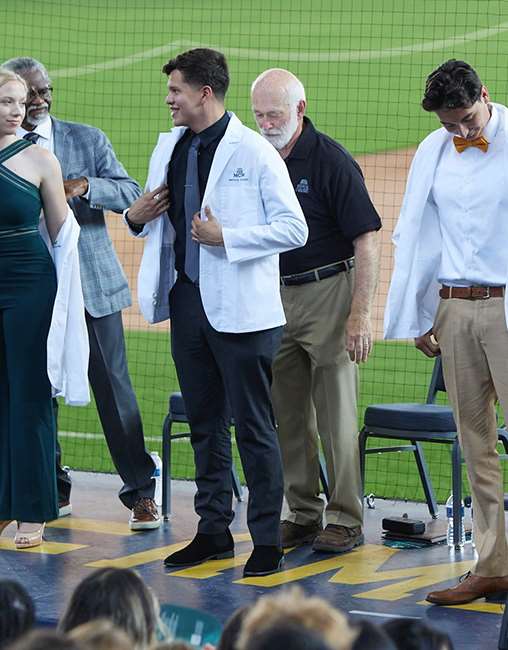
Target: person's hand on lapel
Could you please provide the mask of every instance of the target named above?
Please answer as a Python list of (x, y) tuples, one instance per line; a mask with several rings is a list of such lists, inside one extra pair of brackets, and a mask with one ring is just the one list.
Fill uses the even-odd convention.
[(193, 240), (205, 245), (212, 246), (224, 246), (224, 243), (222, 235), (222, 227), (218, 220), (214, 216), (208, 205), (205, 209), (206, 220), (201, 220), (199, 213), (196, 213), (193, 218), (191, 232)]
[(156, 218), (168, 209), (169, 205), (169, 191), (166, 185), (162, 185), (152, 191), (145, 193), (135, 201), (130, 207), (127, 214), (130, 222), (140, 226), (151, 221)]

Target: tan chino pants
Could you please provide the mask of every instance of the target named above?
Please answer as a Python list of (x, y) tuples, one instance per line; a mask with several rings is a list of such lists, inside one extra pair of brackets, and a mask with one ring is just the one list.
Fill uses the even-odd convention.
[(445, 299), (441, 301), (433, 329), (441, 349), (445, 382), (449, 399), (453, 409), (470, 484), (473, 502), (475, 543), (479, 558), (474, 573), (486, 577), (504, 576), (508, 574), (508, 548), (506, 539), (502, 472), (496, 447), (498, 438), (497, 434), (495, 404), (498, 397), (505, 414), (508, 414), (508, 331), (505, 318), (503, 298), (491, 298), (486, 300)]
[(280, 287), (287, 320), (281, 345), (273, 366), (273, 401), (283, 462), (285, 494), (290, 510), (288, 519), (300, 525), (308, 525), (322, 520), (324, 504), (319, 495), (319, 438), (322, 444), (329, 480), (330, 500), (326, 507), (326, 523), (345, 525), (349, 527), (362, 526), (362, 505), (358, 442), (357, 403), (357, 367), (350, 360), (345, 348), (345, 324), (350, 311), (353, 283), (353, 271), (340, 273), (327, 279), (296, 286)]

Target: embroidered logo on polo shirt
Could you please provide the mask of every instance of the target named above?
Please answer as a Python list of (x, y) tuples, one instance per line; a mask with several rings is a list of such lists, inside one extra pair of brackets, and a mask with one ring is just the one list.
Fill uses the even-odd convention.
[(308, 194), (309, 192), (309, 183), (307, 179), (306, 178), (302, 178), (298, 183), (295, 191), (299, 193), (304, 193)]

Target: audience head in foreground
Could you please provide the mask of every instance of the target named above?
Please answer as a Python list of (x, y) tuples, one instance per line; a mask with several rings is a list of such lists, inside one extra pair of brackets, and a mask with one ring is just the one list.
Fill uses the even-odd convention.
[(445, 633), (441, 632), (421, 621), (416, 619), (395, 619), (387, 622), (383, 627), (395, 644), (397, 650), (453, 650), (453, 645), (449, 636)]
[(32, 599), (22, 585), (14, 581), (6, 580), (0, 580), (0, 648), (3, 648), (17, 639), (30, 630), (34, 626), (35, 620), (35, 609)]
[(256, 637), (268, 630), (291, 625), (315, 633), (332, 650), (349, 650), (356, 635), (345, 616), (320, 597), (306, 597), (303, 591), (298, 587), (294, 587), (276, 594), (261, 597), (246, 616), (237, 645), (238, 650), (249, 650)]
[(78, 585), (60, 622), (59, 628), (64, 632), (68, 632), (80, 625), (96, 619), (108, 619), (127, 634), (134, 646), (135, 650), (145, 650), (154, 644), (158, 620), (159, 605), (155, 597), (138, 575), (133, 570), (107, 567), (93, 572)]
[(83, 646), (75, 640), (71, 638), (67, 635), (57, 631), (48, 629), (37, 629), (31, 631), (20, 638), (13, 644), (9, 646), (9, 650), (90, 650), (85, 646)]

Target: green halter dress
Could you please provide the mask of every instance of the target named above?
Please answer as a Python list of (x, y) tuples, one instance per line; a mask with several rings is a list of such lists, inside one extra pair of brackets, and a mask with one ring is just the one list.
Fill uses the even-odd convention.
[(56, 290), (56, 273), (50, 254), (38, 231), (41, 202), (39, 188), (6, 167), (3, 163), (32, 143), (19, 139), (0, 151), (0, 520), (14, 519), (26, 522), (44, 522), (58, 517), (55, 463), (55, 447), (56, 435), (51, 396), (51, 388), (47, 373), (47, 358), (46, 347)]

